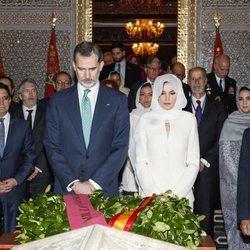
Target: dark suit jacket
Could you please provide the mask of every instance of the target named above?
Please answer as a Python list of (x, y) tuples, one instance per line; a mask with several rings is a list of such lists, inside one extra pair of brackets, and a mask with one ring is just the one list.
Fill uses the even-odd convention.
[[(141, 79), (141, 69), (136, 65), (130, 63), (126, 63), (125, 78), (125, 87), (130, 88), (137, 82)], [(113, 64), (105, 65), (103, 68), (100, 74), (100, 78), (99, 76), (100, 81), (104, 80), (104, 79), (108, 78), (110, 72), (115, 70), (115, 63), (111, 63)]]
[(249, 128), (244, 131), (242, 142), (238, 172), (238, 184), (237, 197), (238, 219), (239, 223), (242, 220), (250, 220), (250, 167), (250, 128)]
[(211, 95), (210, 95), (212, 98), (218, 100), (219, 98), (224, 105), (227, 114), (229, 114), (236, 110), (237, 110), (236, 99), (236, 81), (233, 79), (227, 76), (226, 78), (225, 76), (225, 88), (224, 92), (221, 92), (221, 91), (216, 80), (215, 74), (216, 73), (212, 72), (206, 75), (208, 80), (207, 84), (209, 84), (211, 89)]
[(9, 109), (9, 113), (12, 114), (21, 107), (21, 104), (12, 100), (11, 101)]
[[(205, 220), (201, 222), (202, 229), (212, 236), (213, 232), (213, 219), (214, 209), (219, 206), (220, 201), (219, 197), (219, 147), (218, 143), (220, 135), (221, 130), (226, 116), (223, 105), (214, 101), (212, 98), (207, 97), (201, 121), (198, 129), (200, 148), (200, 158), (204, 158), (206, 160), (210, 163), (210, 168), (204, 167), (203, 171), (198, 174), (194, 187), (194, 194), (195, 198), (194, 207), (194, 212), (200, 215), (202, 214), (206, 216)], [(189, 97), (188, 103), (185, 109), (187, 111), (192, 112), (191, 99)]]
[(0, 180), (3, 180), (11, 178), (15, 178), (18, 184), (13, 190), (7, 193), (0, 193), (0, 199), (3, 203), (6, 202), (18, 204), (25, 198), (26, 194), (26, 178), (31, 172), (34, 165), (36, 156), (35, 151), (35, 146), (33, 140), (32, 132), (30, 126), (28, 122), (22, 119), (18, 118), (12, 118), (11, 116), (10, 121), (8, 135), (4, 151), (3, 156), (0, 160)]
[(66, 188), (71, 182), (77, 179), (84, 181), (91, 179), (102, 187), (106, 196), (114, 195), (118, 195), (118, 174), (126, 158), (128, 149), (129, 127), (129, 116), (126, 96), (120, 92), (100, 84), (98, 95), (93, 118), (89, 145), (87, 150), (84, 142), (77, 87), (77, 84), (52, 96), (46, 110), (46, 125), (44, 142), (48, 158), (55, 175), (55, 193), (68, 193)]
[[(37, 160), (34, 166), (36, 166), (43, 171), (40, 173), (36, 176), (36, 179), (45, 178), (47, 178), (51, 176), (51, 172), (48, 163), (43, 144), (43, 138), (45, 123), (45, 112), (43, 108), (38, 106), (37, 107), (33, 128), (32, 131), (36, 149)], [(24, 115), (23, 113), (22, 106), (13, 113), (13, 116), (16, 116), (20, 118), (24, 119)]]
[[(211, 168), (218, 168), (218, 153), (219, 147), (218, 142), (223, 124), (226, 117), (225, 112), (223, 106), (219, 103), (217, 103), (209, 97), (207, 97), (204, 109), (202, 116), (201, 122), (198, 128), (200, 148), (200, 157), (205, 159), (211, 164)], [(187, 104), (185, 110), (191, 112), (192, 112), (191, 99), (190, 97)]]

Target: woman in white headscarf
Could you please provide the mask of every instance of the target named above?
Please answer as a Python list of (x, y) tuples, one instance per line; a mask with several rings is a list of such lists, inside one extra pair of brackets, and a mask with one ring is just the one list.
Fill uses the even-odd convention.
[(166, 74), (156, 78), (154, 85), (151, 109), (153, 110), (141, 116), (135, 133), (136, 153), (136, 158), (135, 171), (139, 189), (139, 193), (143, 196), (149, 196), (154, 193), (159, 194), (169, 190), (180, 197), (185, 197), (189, 199), (191, 207), (194, 199), (192, 188), (199, 170), (199, 147), (197, 126), (197, 122), (195, 116), (188, 112), (182, 110), (186, 105), (187, 101), (184, 94), (181, 81), (172, 74)]
[(250, 127), (250, 89), (246, 87), (242, 87), (239, 92), (237, 104), (238, 110), (231, 113), (224, 123), (221, 133), (219, 141), (220, 179), (220, 185), (221, 201), (222, 209), (225, 225), (225, 230), (227, 235), (228, 249), (231, 250), (235, 250), (250, 249), (250, 244), (245, 244), (243, 241), (240, 230), (239, 231), (237, 220), (237, 184), (239, 160), (241, 146), (243, 133), (246, 128)]
[(136, 192), (138, 192), (138, 187), (136, 183), (135, 178), (133, 167), (132, 167), (135, 163), (135, 150), (134, 133), (141, 115), (149, 111), (150, 109), (151, 102), (152, 98), (152, 87), (151, 83), (147, 82), (145, 82), (138, 90), (136, 96), (136, 109), (133, 109), (131, 113), (130, 114), (130, 134), (129, 147), (128, 156), (129, 156), (127, 161), (123, 172), (121, 186), (121, 190), (124, 195), (131, 195)]

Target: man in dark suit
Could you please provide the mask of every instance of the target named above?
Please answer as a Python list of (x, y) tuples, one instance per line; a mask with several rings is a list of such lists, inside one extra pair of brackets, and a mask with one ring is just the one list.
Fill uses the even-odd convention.
[[(55, 92), (57, 92), (70, 87), (72, 84), (72, 79), (69, 73), (68, 73), (64, 71), (60, 71), (56, 73), (53, 78), (54, 83), (53, 84)], [(45, 109), (47, 105), (50, 98), (50, 96), (48, 97), (46, 97), (39, 100), (38, 103), (39, 106), (44, 108)]]
[(243, 235), (250, 236), (250, 199), (249, 201), (250, 193), (250, 127), (244, 131), (242, 142), (240, 157), (238, 172), (238, 181), (237, 198), (238, 220), (240, 224), (241, 232), (242, 230)]
[(46, 156), (45, 151), (43, 144), (43, 137), (45, 122), (45, 112), (43, 108), (37, 105), (38, 95), (38, 87), (34, 79), (28, 78), (23, 80), (19, 86), (18, 91), (20, 100), (22, 101), (22, 105), (13, 115), (24, 119), (29, 121), (32, 128), (33, 135), (36, 148), (36, 152), (37, 158), (32, 174), (28, 178), (29, 183), (28, 188), (28, 193), (30, 198), (35, 198), (38, 193), (43, 193), (48, 185), (52, 182), (51, 178), (51, 173)]
[(192, 95), (189, 99), (185, 110), (191, 112), (196, 115), (198, 126), (200, 149), (200, 170), (194, 186), (194, 194), (195, 198), (194, 205), (194, 213), (201, 215), (206, 215), (206, 219), (200, 223), (202, 227), (208, 235), (213, 235), (213, 219), (214, 211), (219, 201), (219, 147), (218, 143), (223, 123), (226, 117), (223, 105), (217, 103), (206, 95), (205, 90), (205, 86), (207, 81), (205, 68), (197, 67), (190, 69), (188, 77), (188, 81), (192, 91)]
[(1, 77), (0, 78), (0, 82), (7, 86), (9, 89), (9, 90), (11, 97), (11, 103), (9, 109), (9, 113), (11, 114), (21, 107), (21, 104), (17, 103), (18, 102), (13, 101), (14, 92), (15, 88), (14, 83), (11, 77), (5, 76)]
[(135, 100), (136, 98), (136, 94), (139, 88), (146, 82), (153, 84), (155, 80), (159, 75), (161, 71), (161, 61), (155, 56), (148, 56), (146, 61), (145, 63), (144, 70), (147, 76), (143, 79), (133, 84), (133, 85), (130, 90), (128, 97), (128, 101), (129, 111), (131, 111), (136, 108)]
[(126, 96), (117, 90), (106, 87), (97, 80), (104, 64), (102, 52), (99, 46), (93, 43), (87, 42), (82, 42), (76, 46), (74, 53), (74, 58), (73, 65), (78, 81), (75, 85), (52, 96), (46, 111), (46, 125), (44, 142), (48, 158), (55, 175), (54, 191), (57, 193), (67, 194), (73, 190), (75, 194), (90, 194), (94, 193), (96, 189), (103, 189), (105, 196), (118, 195), (118, 175), (126, 158), (128, 149), (129, 127), (129, 116)]
[(123, 78), (125, 84), (122, 86), (131, 89), (132, 85), (141, 79), (141, 69), (136, 65), (126, 62), (125, 56), (125, 52), (123, 44), (119, 42), (116, 42), (112, 44), (112, 51), (114, 62), (114, 63), (107, 65), (104, 66), (100, 74), (100, 81), (104, 80), (104, 79), (108, 78), (110, 72), (114, 71), (115, 70), (119, 72)]
[(11, 101), (10, 93), (8, 87), (0, 82), (0, 233), (10, 233), (14, 231), (16, 227), (16, 217), (18, 214), (18, 206), (26, 196), (26, 179), (32, 170), (35, 159), (35, 148), (32, 136), (32, 132), (28, 123), (22, 119), (11, 117), (9, 112), (8, 112)]
[(236, 99), (236, 81), (228, 76), (228, 75), (230, 68), (230, 58), (226, 55), (219, 55), (219, 56), (215, 58), (214, 69), (214, 71), (208, 74), (207, 75), (208, 82), (207, 83), (207, 87), (212, 90), (210, 90), (211, 94), (210, 94), (212, 98), (218, 101), (223, 103), (225, 107), (226, 113), (229, 114), (236, 110), (237, 110)]

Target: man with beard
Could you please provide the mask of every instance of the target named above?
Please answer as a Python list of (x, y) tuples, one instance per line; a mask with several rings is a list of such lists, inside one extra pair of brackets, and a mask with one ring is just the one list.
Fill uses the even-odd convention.
[(202, 228), (210, 235), (213, 235), (213, 220), (214, 210), (219, 208), (220, 199), (219, 198), (219, 147), (218, 143), (223, 123), (226, 117), (223, 105), (218, 103), (208, 96), (206, 95), (205, 88), (207, 81), (205, 68), (197, 67), (189, 70), (188, 81), (192, 92), (192, 96), (189, 99), (185, 110), (191, 112), (196, 116), (198, 128), (200, 148), (200, 170), (194, 186), (194, 194), (195, 198), (194, 205), (194, 212), (200, 215), (204, 215), (207, 217), (201, 223)]
[(132, 85), (137, 82), (141, 79), (141, 70), (137, 65), (126, 62), (125, 56), (125, 52), (123, 44), (119, 42), (116, 42), (112, 44), (112, 53), (114, 62), (112, 64), (106, 65), (104, 66), (102, 71), (100, 75), (100, 81), (104, 80), (104, 79), (108, 78), (110, 72), (115, 71), (119, 71), (124, 81), (124, 87), (131, 89)]
[(78, 194), (92, 194), (98, 189), (103, 189), (105, 196), (118, 195), (118, 174), (123, 165), (126, 158), (128, 149), (129, 127), (129, 115), (127, 105), (127, 99), (125, 95), (118, 91), (105, 86), (98, 81), (99, 75), (104, 65), (102, 52), (99, 46), (90, 42), (82, 42), (75, 47), (74, 54), (74, 58), (73, 65), (78, 81), (75, 85), (52, 96), (47, 108), (46, 117), (46, 125), (44, 142), (49, 162), (55, 175), (54, 192), (64, 194), (71, 192)]

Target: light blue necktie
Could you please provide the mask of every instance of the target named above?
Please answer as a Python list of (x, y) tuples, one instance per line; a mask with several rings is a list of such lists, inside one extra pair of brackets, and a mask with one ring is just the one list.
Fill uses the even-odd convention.
[(5, 140), (5, 129), (4, 124), (3, 122), (5, 118), (0, 118), (0, 154), (1, 158), (3, 156)]
[(121, 68), (121, 67), (120, 63), (116, 63), (115, 68), (115, 70), (119, 72), (120, 74)]
[(87, 148), (89, 143), (90, 137), (91, 128), (92, 120), (92, 116), (90, 100), (89, 100), (88, 96), (87, 96), (90, 91), (89, 89), (85, 89), (84, 92), (84, 94), (81, 102), (82, 116), (81, 114), (82, 119), (82, 123), (83, 133), (85, 141), (86, 147)]

